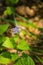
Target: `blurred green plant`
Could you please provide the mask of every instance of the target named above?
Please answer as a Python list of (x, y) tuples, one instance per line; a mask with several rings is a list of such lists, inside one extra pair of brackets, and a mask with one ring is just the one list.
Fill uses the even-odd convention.
[[(36, 37), (37, 38), (38, 36), (28, 31), (27, 29), (24, 29), (25, 28), (19, 27), (19, 26), (22, 26), (29, 29), (29, 27), (31, 27), (40, 30), (43, 33), (43, 28), (38, 27), (37, 26), (33, 24), (33, 22), (31, 22), (27, 19), (17, 14), (15, 11), (14, 7), (11, 7), (11, 6), (6, 7), (6, 10), (4, 11), (4, 15), (5, 17), (9, 15), (10, 16), (10, 15), (13, 15), (13, 20), (10, 19), (6, 19), (6, 18), (0, 18), (0, 21), (6, 21), (7, 23), (10, 23), (14, 25), (19, 27), (19, 29), (16, 27), (16, 28), (13, 28), (12, 32), (13, 31), (13, 33), (17, 32), (17, 34), (14, 34), (14, 36), (10, 38), (10, 37), (7, 36), (3, 34), (7, 31), (10, 26), (9, 24), (2, 24), (0, 25), (0, 64), (5, 64), (6, 65), (12, 62), (13, 63), (13, 65), (18, 65), (19, 64), (19, 65), (35, 65), (35, 63), (31, 56), (30, 56), (30, 53), (31, 53), (31, 55), (35, 55), (38, 60), (41, 64), (43, 64), (43, 60), (41, 60), (40, 56), (37, 55), (43, 55), (43, 50), (36, 47), (35, 47), (28, 44), (28, 42), (25, 41), (25, 39), (24, 39), (24, 35), (27, 35), (31, 37)], [(11, 4), (17, 4), (19, 2), (19, 0), (6, 0), (6, 3), (10, 4), (11, 3)], [(23, 21), (25, 21), (25, 23), (20, 21), (17, 21), (15, 17), (15, 15), (22, 19)], [(25, 53), (24, 51), (28, 51), (29, 52), (29, 54)], [(19, 34), (23, 34), (20, 37)], [(40, 43), (40, 44), (43, 44), (43, 43)], [(18, 52), (20, 52), (20, 54)], [(21, 56), (19, 56), (21, 54)], [(20, 29), (20, 31), (19, 30)], [(21, 31), (21, 30), (23, 30)], [(42, 46), (40, 45), (40, 46)], [(18, 31), (18, 32), (17, 31)], [(43, 36), (42, 36), (43, 37)], [(16, 50), (16, 51), (15, 50)]]
[(6, 3), (17, 4), (19, 1), (20, 0), (6, 0)]
[(6, 10), (4, 12), (4, 16), (10, 15), (13, 14), (14, 11), (12, 10), (14, 10), (13, 7), (6, 7)]

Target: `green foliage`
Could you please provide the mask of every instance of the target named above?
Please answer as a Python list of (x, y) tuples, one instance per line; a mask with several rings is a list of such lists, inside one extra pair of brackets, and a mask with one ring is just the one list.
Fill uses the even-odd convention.
[[(34, 56), (34, 54), (37, 56), (35, 56), (39, 61), (40, 62), (43, 64), (43, 60), (39, 59), (41, 58), (36, 55), (43, 54), (43, 50), (42, 49), (38, 49), (36, 46), (36, 48), (33, 46), (28, 45), (31, 43), (27, 43), (29, 42), (25, 41), (24, 36), (26, 35), (31, 37), (34, 36), (38, 37), (38, 36), (34, 34), (27, 30), (29, 30), (29, 27), (40, 30), (43, 34), (43, 28), (41, 28), (37, 27), (34, 23), (33, 25), (33, 22), (31, 22), (27, 19), (23, 17), (18, 15), (15, 11), (15, 9), (16, 8), (12, 7), (13, 5), (18, 3), (20, 1), (18, 0), (6, 0), (6, 2), (8, 6), (7, 5), (5, 12), (4, 10), (4, 15), (5, 17), (13, 15), (13, 20), (4, 18), (0, 18), (0, 21), (4, 21), (3, 20), (7, 22), (8, 23), (13, 24), (11, 25), (12, 27), (11, 28), (18, 26), (18, 27), (21, 26), (20, 29), (19, 33), (15, 34), (14, 35), (14, 36), (9, 37), (4, 34), (4, 32), (6, 32), (10, 26), (9, 24), (1, 24), (0, 27), (0, 64), (5, 64), (6, 65), (10, 63), (11, 62), (15, 63), (13, 64), (16, 65), (35, 65), (34, 61), (33, 60), (29, 55), (30, 54), (27, 55), (24, 51), (27, 51), (33, 53)], [(15, 17), (17, 16), (23, 20), (24, 21), (26, 22), (18, 21), (17, 21)], [(19, 51), (21, 54), (22, 56), (19, 57), (19, 53), (18, 53)], [(22, 33), (24, 34), (20, 36), (19, 34)], [(26, 28), (24, 30), (22, 27), (22, 26)], [(25, 53), (22, 53), (20, 52), (24, 52)], [(14, 33), (13, 30), (12, 33)], [(10, 7), (9, 4), (11, 5)], [(41, 44), (43, 43), (39, 43)], [(16, 53), (15, 51), (16, 49)], [(12, 26), (13, 25), (15, 26)], [(21, 32), (21, 30), (22, 30), (22, 31)], [(10, 32), (10, 31), (9, 30), (9, 32)], [(42, 37), (43, 37), (43, 36), (42, 35)], [(40, 36), (40, 38), (41, 38), (41, 37)], [(40, 45), (40, 46), (41, 46), (42, 45)]]
[(8, 64), (11, 60), (0, 55), (0, 64)]
[(25, 54), (24, 53), (20, 59), (17, 60), (19, 61), (16, 61), (14, 65), (35, 65), (35, 64), (31, 57)]
[(1, 55), (6, 58), (10, 59), (11, 61), (15, 61), (19, 58), (17, 53), (15, 53), (3, 52)]
[(19, 58), (17, 54), (15, 53), (16, 54), (12, 53), (11, 56), (11, 60), (14, 61), (15, 61)]
[(2, 24), (4, 25), (0, 25), (0, 35), (1, 35), (8, 29), (9, 25), (7, 24)]
[(7, 37), (1, 36), (0, 37), (0, 44), (4, 42), (6, 38)]
[(1, 45), (7, 48), (14, 48), (13, 44), (10, 40), (10, 38), (6, 37), (6, 39), (4, 43)]
[(19, 0), (6, 0), (7, 3), (15, 4), (19, 2)]
[(7, 64), (11, 62), (12, 61), (16, 61), (18, 59), (18, 55), (15, 53), (3, 52), (0, 56), (0, 64)]
[(12, 7), (7, 7), (5, 11), (4, 10), (4, 14), (5, 16), (13, 14), (13, 12), (14, 12)]
[(18, 49), (23, 50), (30, 50), (30, 48), (25, 40), (21, 39), (23, 40), (20, 40), (19, 44), (17, 46)]

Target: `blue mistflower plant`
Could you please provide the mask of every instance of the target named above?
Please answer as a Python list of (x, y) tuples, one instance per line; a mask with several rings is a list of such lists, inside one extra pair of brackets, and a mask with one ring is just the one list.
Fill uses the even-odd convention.
[(12, 32), (15, 34), (19, 32), (19, 27), (16, 26), (15, 28), (12, 28)]

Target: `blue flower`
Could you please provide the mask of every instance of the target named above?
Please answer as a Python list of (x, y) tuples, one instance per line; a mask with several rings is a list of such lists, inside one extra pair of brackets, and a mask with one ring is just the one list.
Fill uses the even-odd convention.
[(13, 28), (12, 27), (12, 32), (15, 34), (19, 32), (19, 28), (17, 27)]

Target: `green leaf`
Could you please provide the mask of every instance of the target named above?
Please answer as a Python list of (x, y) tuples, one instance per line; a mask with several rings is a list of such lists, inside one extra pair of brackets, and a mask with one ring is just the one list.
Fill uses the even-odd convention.
[(14, 35), (14, 40), (16, 43), (17, 39), (18, 41), (19, 39), (18, 35)]
[(11, 43), (12, 42), (14, 49), (16, 49), (16, 43), (14, 39), (15, 38), (10, 38)]
[(14, 12), (14, 9), (11, 7), (7, 7), (7, 8), (4, 12), (4, 14), (5, 16), (10, 15)]
[(7, 24), (2, 24), (4, 25), (0, 25), (0, 35), (1, 35), (8, 29), (9, 25)]
[(19, 44), (17, 46), (18, 49), (23, 50), (30, 50), (30, 48), (25, 40), (21, 39), (23, 40), (20, 40)]
[(18, 3), (19, 0), (5, 0), (9, 3), (14, 4)]
[(19, 59), (16, 61), (14, 65), (35, 65), (35, 64), (32, 58), (29, 56), (25, 54), (23, 54), (23, 56)]
[(13, 50), (14, 47), (11, 41), (10, 42), (10, 38), (6, 37), (6, 39), (4, 43), (1, 45), (7, 48), (12, 48)]
[(16, 53), (12, 53), (11, 56), (11, 60), (14, 61), (18, 59), (19, 58), (17, 54)]
[(3, 57), (11, 59), (11, 55), (10, 52), (4, 51), (6, 52), (2, 52), (1, 56), (3, 56)]
[(0, 44), (4, 42), (6, 38), (7, 37), (1, 36), (0, 37)]
[(12, 61), (16, 61), (18, 59), (18, 55), (19, 54), (15, 53), (3, 52), (1, 55), (6, 58), (8, 58)]
[(11, 60), (0, 55), (0, 64), (7, 64), (11, 62)]

